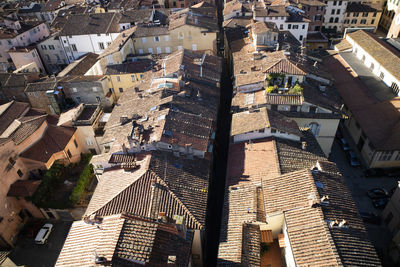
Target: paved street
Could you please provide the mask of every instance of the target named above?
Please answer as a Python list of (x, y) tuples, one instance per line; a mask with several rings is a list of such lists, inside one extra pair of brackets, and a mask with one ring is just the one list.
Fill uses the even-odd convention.
[(49, 237), (48, 243), (44, 245), (38, 245), (34, 243), (34, 238), (21, 238), (19, 239), (15, 248), (9, 256), (18, 266), (23, 265), (30, 267), (50, 267), (54, 266), (65, 240), (69, 230), (72, 222), (66, 222), (58, 221), (56, 222), (49, 222), (54, 225), (54, 229)]
[[(361, 168), (354, 168), (349, 165), (347, 158), (336, 139), (332, 148), (330, 160), (336, 162), (343, 175), (355, 201), (359, 211), (373, 212), (379, 215), (382, 210), (374, 208), (371, 201), (366, 193), (370, 189), (380, 187), (387, 189), (388, 191), (397, 185), (397, 181), (395, 178), (383, 177), (365, 178), (365, 177)], [(366, 225), (369, 236), (383, 262), (384, 266), (393, 266), (387, 254), (387, 247), (391, 239), (391, 234), (384, 223), (382, 221), (381, 225), (367, 224)]]

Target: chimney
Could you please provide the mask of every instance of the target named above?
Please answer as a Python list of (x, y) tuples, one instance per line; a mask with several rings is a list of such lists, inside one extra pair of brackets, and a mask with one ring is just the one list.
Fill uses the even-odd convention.
[(302, 141), (301, 145), (302, 143), (302, 148), (301, 146), (302, 150), (306, 150), (307, 148), (307, 143), (308, 142)]
[(343, 219), (343, 220), (339, 222), (338, 226), (341, 227), (348, 227), (348, 225), (347, 221)]
[(330, 221), (329, 224), (329, 228), (332, 228), (339, 225), (338, 221), (336, 220), (332, 221)]
[(158, 219), (156, 219), (160, 222), (167, 223), (167, 219), (166, 214), (165, 212), (159, 212), (158, 215)]
[(328, 206), (330, 203), (329, 196), (325, 195), (320, 199), (320, 205), (324, 206)]

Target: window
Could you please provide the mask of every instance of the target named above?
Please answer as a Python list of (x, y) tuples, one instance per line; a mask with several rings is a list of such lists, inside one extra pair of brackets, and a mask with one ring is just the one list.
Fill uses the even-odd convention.
[(165, 51), (166, 53), (170, 53), (171, 51), (170, 52), (170, 47), (165, 47)]
[(342, 5), (342, 1), (339, 1), (338, 4), (340, 7)]
[(23, 172), (19, 169), (18, 169), (17, 173), (19, 177), (22, 177), (23, 176)]
[(60, 58), (58, 54), (55, 54), (55, 55), (58, 61), (59, 59), (60, 61)]
[(362, 17), (368, 17), (368, 12), (363, 12)]
[(332, 16), (329, 21), (329, 23), (333, 23), (334, 19)]
[(337, 10), (336, 14), (340, 14), (340, 11), (342, 10), (338, 9)]
[(70, 157), (71, 159), (72, 155), (69, 149), (68, 148), (67, 152), (69, 159)]
[(337, 1), (334, 1), (333, 4), (335, 7), (337, 5)]
[(123, 88), (119, 88), (119, 92), (122, 93), (123, 93)]
[(184, 38), (184, 34), (181, 32), (179, 32), (178, 35), (178, 39), (183, 39)]
[(76, 97), (76, 101), (77, 103), (81, 103), (81, 97)]
[(147, 41), (146, 37), (142, 37), (142, 43), (146, 43)]
[(122, 80), (120, 80), (120, 76), (117, 76), (116, 78), (118, 83), (119, 82)]
[(104, 50), (105, 48), (104, 43), (102, 42), (100, 42), (98, 43), (100, 50)]
[(293, 29), (298, 29), (298, 25), (293, 25)]
[(77, 51), (77, 48), (75, 44), (71, 44), (72, 49), (73, 51)]
[(364, 54), (361, 59), (361, 60), (364, 64), (366, 58)]
[(143, 54), (143, 49), (139, 49), (139, 54)]
[(376, 17), (377, 13), (378, 12), (374, 12), (373, 15), (373, 17)]
[(161, 54), (162, 52), (162, 48), (160, 47), (158, 47), (156, 48), (157, 54)]
[(319, 15), (315, 15), (314, 20), (315, 21), (321, 21), (322, 19), (322, 15), (318, 14)]
[(192, 44), (192, 50), (196, 51), (197, 49), (197, 44)]
[(353, 24), (357, 24), (357, 19), (352, 19), (351, 22)]
[(360, 24), (366, 24), (366, 19), (361, 19)]
[(47, 46), (45, 45), (41, 45), (41, 49), (43, 50), (47, 50)]
[(78, 148), (78, 144), (75, 139), (73, 141), (76, 148)]
[(51, 50), (55, 50), (55, 49), (54, 45), (49, 45), (49, 49)]
[(304, 40), (303, 39), (303, 35), (300, 35), (299, 38), (300, 41)]
[(335, 13), (335, 9), (332, 9), (331, 14), (332, 15), (336, 14)]
[(391, 88), (394, 94), (397, 95), (398, 95), (400, 90), (398, 85), (396, 84), (398, 83), (392, 82)]
[(344, 24), (349, 24), (350, 20), (346, 19), (344, 20)]
[(374, 63), (371, 62), (370, 67), (370, 69), (373, 73), (374, 69)]
[(49, 55), (47, 54), (45, 55), (48, 61), (50, 61), (51, 60)]
[(279, 29), (282, 30), (283, 30), (283, 24), (280, 24)]
[(11, 45), (13, 44), (11, 40), (7, 40), (8, 44)]
[(100, 97), (97, 96), (96, 99), (99, 104), (101, 101)]
[(178, 46), (178, 51), (183, 50), (183, 47), (182, 46)]
[(10, 162), (11, 166), (14, 166), (16, 162), (15, 161), (11, 156), (9, 159), (9, 164)]
[(169, 36), (167, 34), (165, 37), (164, 35), (165, 41), (169, 41)]
[(34, 57), (36, 56), (34, 52), (31, 53), (33, 58)]
[(353, 16), (356, 17), (360, 16), (359, 15), (359, 12), (354, 12)]
[(136, 82), (135, 75), (131, 75), (132, 82), (135, 82), (135, 80)]
[(288, 25), (288, 29), (291, 29), (291, 26), (293, 25), (289, 24)]
[(148, 52), (152, 54), (153, 52), (153, 48), (148, 48)]
[(107, 46), (108, 48), (111, 44), (111, 42), (107, 42)]
[(86, 138), (86, 141), (87, 145), (91, 146), (92, 145), (93, 145), (92, 139), (90, 138)]
[(337, 16), (334, 21), (336, 23), (338, 23), (339, 18)]
[(391, 158), (393, 154), (393, 151), (383, 151), (385, 152), (381, 152), (381, 154), (379, 158), (379, 161), (389, 161)]
[(371, 21), (371, 24), (374, 24), (375, 22), (375, 20), (373, 18)]
[(155, 36), (154, 39), (155, 42), (160, 42), (160, 37), (159, 36)]
[(380, 76), (378, 76), (382, 79), (384, 79), (384, 75), (385, 76), (383, 72), (380, 72)]
[(302, 27), (302, 29), (305, 29), (305, 26), (307, 25), (303, 24)]
[(271, 133), (276, 133), (276, 129), (272, 129), (271, 127)]
[(72, 88), (72, 91), (76, 93), (77, 92), (77, 88)]

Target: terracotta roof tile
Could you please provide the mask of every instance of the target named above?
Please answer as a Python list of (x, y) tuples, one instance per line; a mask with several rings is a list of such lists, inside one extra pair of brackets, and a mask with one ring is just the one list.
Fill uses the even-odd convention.
[(124, 213), (102, 218), (102, 223), (95, 225), (81, 221), (74, 222), (72, 226), (56, 263), (56, 266), (91, 266), (95, 265), (95, 254), (99, 257), (104, 257), (107, 263), (115, 265), (130, 265), (134, 262), (154, 266), (158, 266), (167, 265), (171, 255), (176, 256), (175, 260), (176, 266), (187, 266), (190, 259), (190, 251), (192, 244), (193, 236), (193, 232), (187, 231), (186, 233), (178, 231), (174, 224), (167, 224), (137, 217)]
[(77, 129), (68, 127), (48, 125), (48, 126), (42, 138), (37, 142), (20, 154), (21, 157), (26, 158), (45, 163), (51, 158), (53, 154), (59, 152), (63, 150), (71, 139)]

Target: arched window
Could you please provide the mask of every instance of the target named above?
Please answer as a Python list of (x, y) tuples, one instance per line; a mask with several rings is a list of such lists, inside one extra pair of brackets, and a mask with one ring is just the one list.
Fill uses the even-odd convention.
[(332, 16), (329, 21), (331, 23), (333, 23), (334, 19)]
[(319, 136), (319, 134), (321, 126), (316, 122), (312, 122), (308, 125), (310, 129), (310, 130), (313, 134), (315, 136)]

